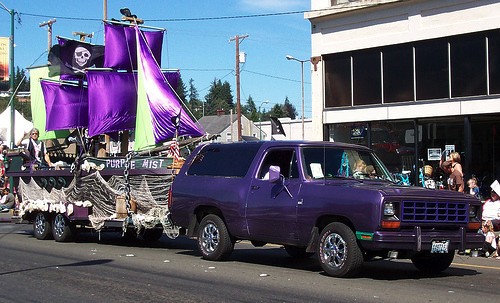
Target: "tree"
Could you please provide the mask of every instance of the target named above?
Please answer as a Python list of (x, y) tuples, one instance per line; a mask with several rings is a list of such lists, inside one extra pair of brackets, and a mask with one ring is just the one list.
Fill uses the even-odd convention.
[(18, 67), (17, 66), (15, 70), (14, 81), (14, 89), (17, 89), (18, 92), (25, 92), (30, 91), (30, 81), (25, 70)]
[(199, 99), (199, 95), (197, 90), (195, 86), (194, 85), (194, 81), (192, 78), (189, 80), (188, 99), (188, 105), (191, 112), (192, 112), (196, 119), (200, 119), (203, 116), (204, 112), (203, 106), (204, 106), (203, 102)]
[(229, 84), (226, 80), (223, 84), (220, 79), (215, 78), (211, 85), (208, 93), (205, 97), (206, 102), (205, 115), (215, 115), (218, 110), (224, 110), (225, 113), (228, 113), (230, 109), (234, 109), (233, 98), (231, 93), (231, 89)]
[[(24, 69), (20, 69), (20, 68), (16, 66), (14, 76), (14, 90), (18, 89), (17, 92), (30, 92), (30, 82), (27, 73)], [(15, 102), (15, 109), (19, 111), (26, 119), (31, 120), (32, 116), (30, 102), (26, 102), (26, 100), (22, 100), (25, 102), (19, 102), (19, 98), (16, 97)], [(8, 97), (0, 97), (0, 112), (3, 112), (9, 105), (11, 97), (7, 96)], [(9, 82), (4, 82), (5, 89), (9, 90), (10, 86)]]
[(285, 101), (283, 106), (284, 108), (284, 113), (286, 117), (290, 117), (291, 119), (295, 119), (297, 116), (297, 112), (293, 104), (291, 104), (287, 96), (286, 95)]
[(275, 118), (280, 118), (285, 117), (285, 114), (283, 105), (279, 104), (275, 104), (270, 110), (268, 113), (268, 116), (277, 117)]
[(180, 99), (186, 104), (186, 99), (187, 91), (186, 86), (183, 81), (181, 76), (180, 78), (179, 76), (178, 84), (175, 90)]
[(242, 115), (244, 115), (249, 119), (254, 122), (258, 121), (258, 118), (259, 114), (257, 111), (255, 103), (253, 100), (253, 98), (249, 95), (248, 99), (247, 100), (246, 105), (242, 106)]

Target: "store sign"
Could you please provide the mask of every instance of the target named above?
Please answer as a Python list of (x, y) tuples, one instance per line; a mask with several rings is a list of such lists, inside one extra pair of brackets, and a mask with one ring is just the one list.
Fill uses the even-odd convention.
[(366, 135), (366, 128), (363, 124), (363, 126), (353, 126), (351, 129), (351, 139), (354, 140), (359, 139), (363, 139)]

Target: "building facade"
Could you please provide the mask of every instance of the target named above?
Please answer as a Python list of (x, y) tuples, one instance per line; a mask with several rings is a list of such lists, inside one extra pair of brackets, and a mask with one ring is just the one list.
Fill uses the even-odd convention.
[(410, 171), (413, 185), (419, 183), (421, 167), (429, 164), (433, 169), (433, 179), (443, 178), (438, 169), (441, 156), (455, 150), (461, 154), (465, 181), (474, 174), (486, 188), (495, 179), (500, 179), (500, 41), (500, 2), (491, 0), (362, 0), (358, 1), (338, 0), (312, 0), (311, 11), (304, 15), (311, 22), (312, 38), (311, 76), (312, 86), (313, 134), (318, 134), (315, 139), (356, 143), (373, 147), (393, 172)]

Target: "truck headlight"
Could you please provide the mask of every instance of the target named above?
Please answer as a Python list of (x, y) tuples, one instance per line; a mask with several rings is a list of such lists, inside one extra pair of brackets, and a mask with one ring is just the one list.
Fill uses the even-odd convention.
[(384, 216), (393, 216), (395, 215), (395, 211), (394, 204), (391, 202), (385, 202), (384, 205)]

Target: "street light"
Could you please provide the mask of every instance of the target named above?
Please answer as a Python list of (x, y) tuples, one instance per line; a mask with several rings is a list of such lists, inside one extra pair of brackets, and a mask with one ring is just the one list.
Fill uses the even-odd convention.
[(288, 60), (292, 60), (297, 61), (301, 63), (301, 91), (302, 111), (302, 140), (304, 140), (304, 63), (310, 61), (310, 59), (304, 60), (300, 60), (290, 55), (286, 55), (286, 59)]
[(262, 114), (260, 113), (262, 105), (270, 103), (268, 102), (270, 101), (266, 100), (264, 101), (263, 101), (260, 105), (258, 109), (259, 117), (259, 126), (260, 132), (259, 139), (262, 140), (262, 135), (261, 120)]

